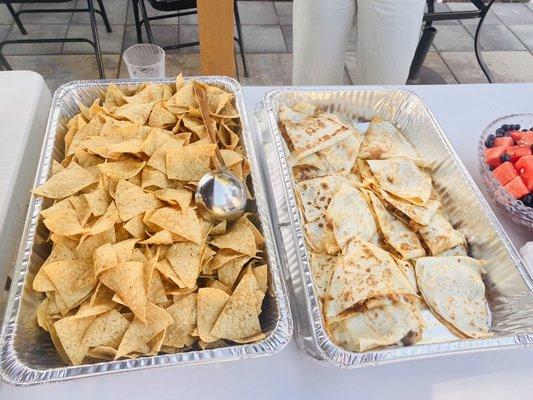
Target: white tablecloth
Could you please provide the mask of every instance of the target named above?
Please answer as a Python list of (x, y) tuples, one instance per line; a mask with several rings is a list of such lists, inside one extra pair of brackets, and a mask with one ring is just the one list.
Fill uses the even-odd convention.
[[(48, 385), (23, 388), (0, 386), (0, 400), (48, 400), (71, 399), (82, 400), (105, 399), (237, 399), (320, 399), (355, 398), (363, 400), (378, 399), (454, 399), (524, 399), (533, 397), (533, 352), (522, 349), (491, 351), (465, 355), (456, 355), (353, 370), (341, 370), (316, 362), (300, 352), (293, 340), (286, 348), (276, 355), (266, 358), (179, 368), (132, 372)], [(505, 85), (417, 86), (409, 88), (425, 98), (476, 181), (480, 182), (478, 174), (476, 152), (478, 138), (483, 127), (496, 118), (505, 114), (532, 111), (533, 99), (533, 84), (509, 84)], [(532, 233), (503, 219), (502, 223), (517, 247), (532, 239)], [(255, 106), (268, 88), (260, 87), (244, 88), (250, 120)]]
[(43, 138), (50, 108), (51, 96), (50, 92), (41, 76), (31, 71), (13, 71), (11, 72), (0, 72), (0, 320), (2, 320), (3, 304), (6, 299), (6, 294), (3, 289), (7, 278), (7, 273), (15, 261), (18, 242), (24, 222), (31, 188), (34, 180), (38, 157), (40, 153)]

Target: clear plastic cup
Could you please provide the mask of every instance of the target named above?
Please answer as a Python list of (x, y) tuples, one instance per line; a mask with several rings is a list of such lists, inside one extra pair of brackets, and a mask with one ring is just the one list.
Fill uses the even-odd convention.
[(123, 59), (126, 64), (130, 78), (157, 78), (165, 76), (165, 51), (159, 46), (152, 44), (138, 44), (130, 47), (123, 52)]

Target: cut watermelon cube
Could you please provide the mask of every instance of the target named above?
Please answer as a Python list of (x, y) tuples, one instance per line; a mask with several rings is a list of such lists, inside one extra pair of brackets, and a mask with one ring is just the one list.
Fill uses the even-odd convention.
[(494, 147), (503, 147), (507, 148), (514, 145), (515, 144), (513, 138), (508, 136), (504, 136), (506, 137), (499, 137), (494, 140)]
[(531, 146), (533, 143), (533, 133), (528, 132), (529, 134), (521, 136), (523, 137), (516, 143), (519, 145)]
[(510, 134), (512, 138), (515, 142), (517, 142), (522, 139), (522, 135), (523, 136), (525, 132), (517, 131), (512, 131)]
[(504, 186), (505, 189), (515, 198), (520, 198), (530, 193), (520, 176), (517, 176), (505, 185)]
[(511, 157), (511, 161), (513, 164), (517, 162), (521, 157), (532, 154), (531, 147), (532, 146), (512, 146), (508, 148), (507, 147), (506, 151)]
[(515, 167), (512, 163), (507, 161), (502, 164), (492, 171), (495, 178), (501, 185), (505, 185), (517, 176), (519, 175)]
[(533, 155), (527, 155), (522, 157), (516, 162), (515, 166), (523, 181), (529, 191), (533, 193)]
[(494, 168), (495, 168), (502, 164), (501, 159), (500, 161), (500, 156), (506, 152), (506, 148), (502, 147), (491, 147), (493, 148), (489, 148), (485, 149), (484, 153), (485, 157), (485, 162), (490, 166)]

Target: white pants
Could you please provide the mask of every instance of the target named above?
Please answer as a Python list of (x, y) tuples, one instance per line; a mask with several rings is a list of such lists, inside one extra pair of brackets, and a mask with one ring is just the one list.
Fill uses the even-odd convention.
[[(425, 0), (357, 0), (357, 36), (355, 84), (405, 84), (414, 53), (418, 43), (425, 4)], [(293, 34), (294, 38), (293, 63), (293, 85), (329, 85), (342, 84), (345, 62), (346, 45), (356, 9), (356, 0), (294, 0), (293, 11)]]

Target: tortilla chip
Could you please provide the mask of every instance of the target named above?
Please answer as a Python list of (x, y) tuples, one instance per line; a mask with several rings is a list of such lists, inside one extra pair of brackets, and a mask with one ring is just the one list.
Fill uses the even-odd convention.
[(114, 267), (103, 272), (100, 276), (100, 281), (108, 287), (117, 293), (124, 302), (134, 313), (141, 321), (146, 322), (146, 317), (147, 297), (144, 280), (144, 263), (133, 261), (119, 263)]
[(156, 188), (160, 189), (163, 188), (167, 188), (171, 185), (165, 174), (158, 170), (150, 167), (146, 167), (142, 169), (141, 182), (141, 186), (144, 190), (144, 188)]
[(222, 339), (236, 340), (243, 339), (261, 333), (261, 327), (259, 322), (258, 313), (256, 306), (256, 290), (258, 290), (257, 282), (253, 274), (249, 273), (244, 275), (239, 284), (227, 302), (209, 334)]
[(237, 280), (244, 265), (250, 258), (249, 256), (240, 256), (242, 257), (235, 258), (225, 264), (216, 270), (219, 281), (229, 288), (233, 288)]
[(75, 163), (71, 163), (66, 169), (53, 175), (41, 186), (33, 190), (33, 194), (55, 199), (65, 198), (74, 194), (97, 181), (96, 177), (85, 169)]
[(151, 156), (160, 148), (167, 142), (173, 138), (172, 132), (163, 129), (157, 128), (151, 128), (150, 132), (142, 144), (142, 151), (149, 156)]
[(81, 302), (91, 293), (93, 288), (97, 281), (91, 278), (84, 284), (78, 285), (80, 279), (86, 277), (88, 273), (92, 276), (92, 260), (64, 260), (51, 263), (43, 266), (44, 272), (53, 284), (67, 307), (73, 307)]
[(245, 224), (241, 223), (237, 223), (234, 227), (229, 230), (225, 235), (221, 235), (214, 238), (209, 242), (220, 249), (230, 249), (240, 253), (245, 254), (251, 257), (255, 256), (257, 249), (255, 238), (252, 230)]
[(230, 296), (226, 293), (218, 289), (210, 287), (212, 288), (200, 288), (198, 292), (197, 302), (197, 318), (198, 332), (201, 340), (207, 343), (215, 342), (218, 338), (210, 334), (211, 331), (215, 323), (225, 306)]
[(98, 167), (102, 174), (114, 179), (123, 179), (125, 180), (131, 178), (139, 173), (142, 169), (146, 163), (144, 161), (136, 159), (128, 159), (126, 160), (99, 164)]
[(214, 156), (216, 145), (211, 143), (200, 144), (193, 144), (177, 148), (169, 149), (166, 154), (166, 166), (167, 174), (170, 179), (177, 179), (183, 181), (197, 181), (203, 176), (210, 171), (211, 157)]
[(172, 234), (168, 231), (167, 230), (163, 230), (158, 232), (157, 232), (152, 236), (147, 239), (140, 242), (140, 244), (172, 244), (173, 242)]
[(144, 322), (138, 318), (135, 318), (126, 331), (119, 346), (115, 359), (117, 359), (133, 352), (145, 345), (158, 334), (174, 322), (173, 318), (164, 310), (160, 307), (148, 302), (146, 306), (146, 317)]
[(159, 200), (163, 201), (172, 205), (178, 205), (183, 212), (185, 212), (189, 206), (191, 202), (193, 193), (187, 189), (178, 188), (174, 189), (170, 188), (165, 188), (155, 191), (154, 193), (158, 198)]
[(74, 316), (70, 316), (61, 319), (55, 322), (54, 325), (55, 331), (63, 349), (70, 360), (71, 365), (80, 365), (85, 357), (89, 348), (83, 344), (83, 338), (87, 330), (96, 317), (93, 316), (79, 319)]
[(153, 108), (148, 121), (148, 125), (152, 127), (163, 128), (176, 125), (177, 119), (175, 115), (169, 111), (163, 106), (164, 102), (157, 102)]
[(123, 180), (119, 180), (116, 190), (116, 196), (115, 200), (120, 218), (124, 221), (127, 221), (136, 216), (150, 209), (158, 208), (160, 205), (159, 201), (153, 195), (145, 193), (140, 187)]
[(196, 327), (197, 313), (197, 295), (194, 292), (164, 310), (174, 319), (173, 324), (168, 327), (167, 330), (165, 339), (163, 343), (165, 345), (181, 348), (185, 346), (188, 340), (189, 335), (193, 332)]
[(200, 272), (201, 264), (202, 247), (197, 244), (189, 242), (181, 242), (173, 245), (166, 252), (165, 256), (170, 262), (174, 270), (185, 286), (185, 287), (192, 288), (196, 286), (196, 281)]
[(82, 340), (82, 344), (88, 347), (106, 346), (107, 347), (118, 348), (121, 340), (130, 324), (130, 322), (125, 318), (115, 309), (112, 309), (99, 315), (88, 328), (85, 333)]
[(177, 235), (189, 240), (197, 244), (202, 244), (202, 239), (200, 223), (194, 209), (188, 208), (185, 213), (173, 207), (163, 207), (154, 212), (149, 219), (150, 222)]

